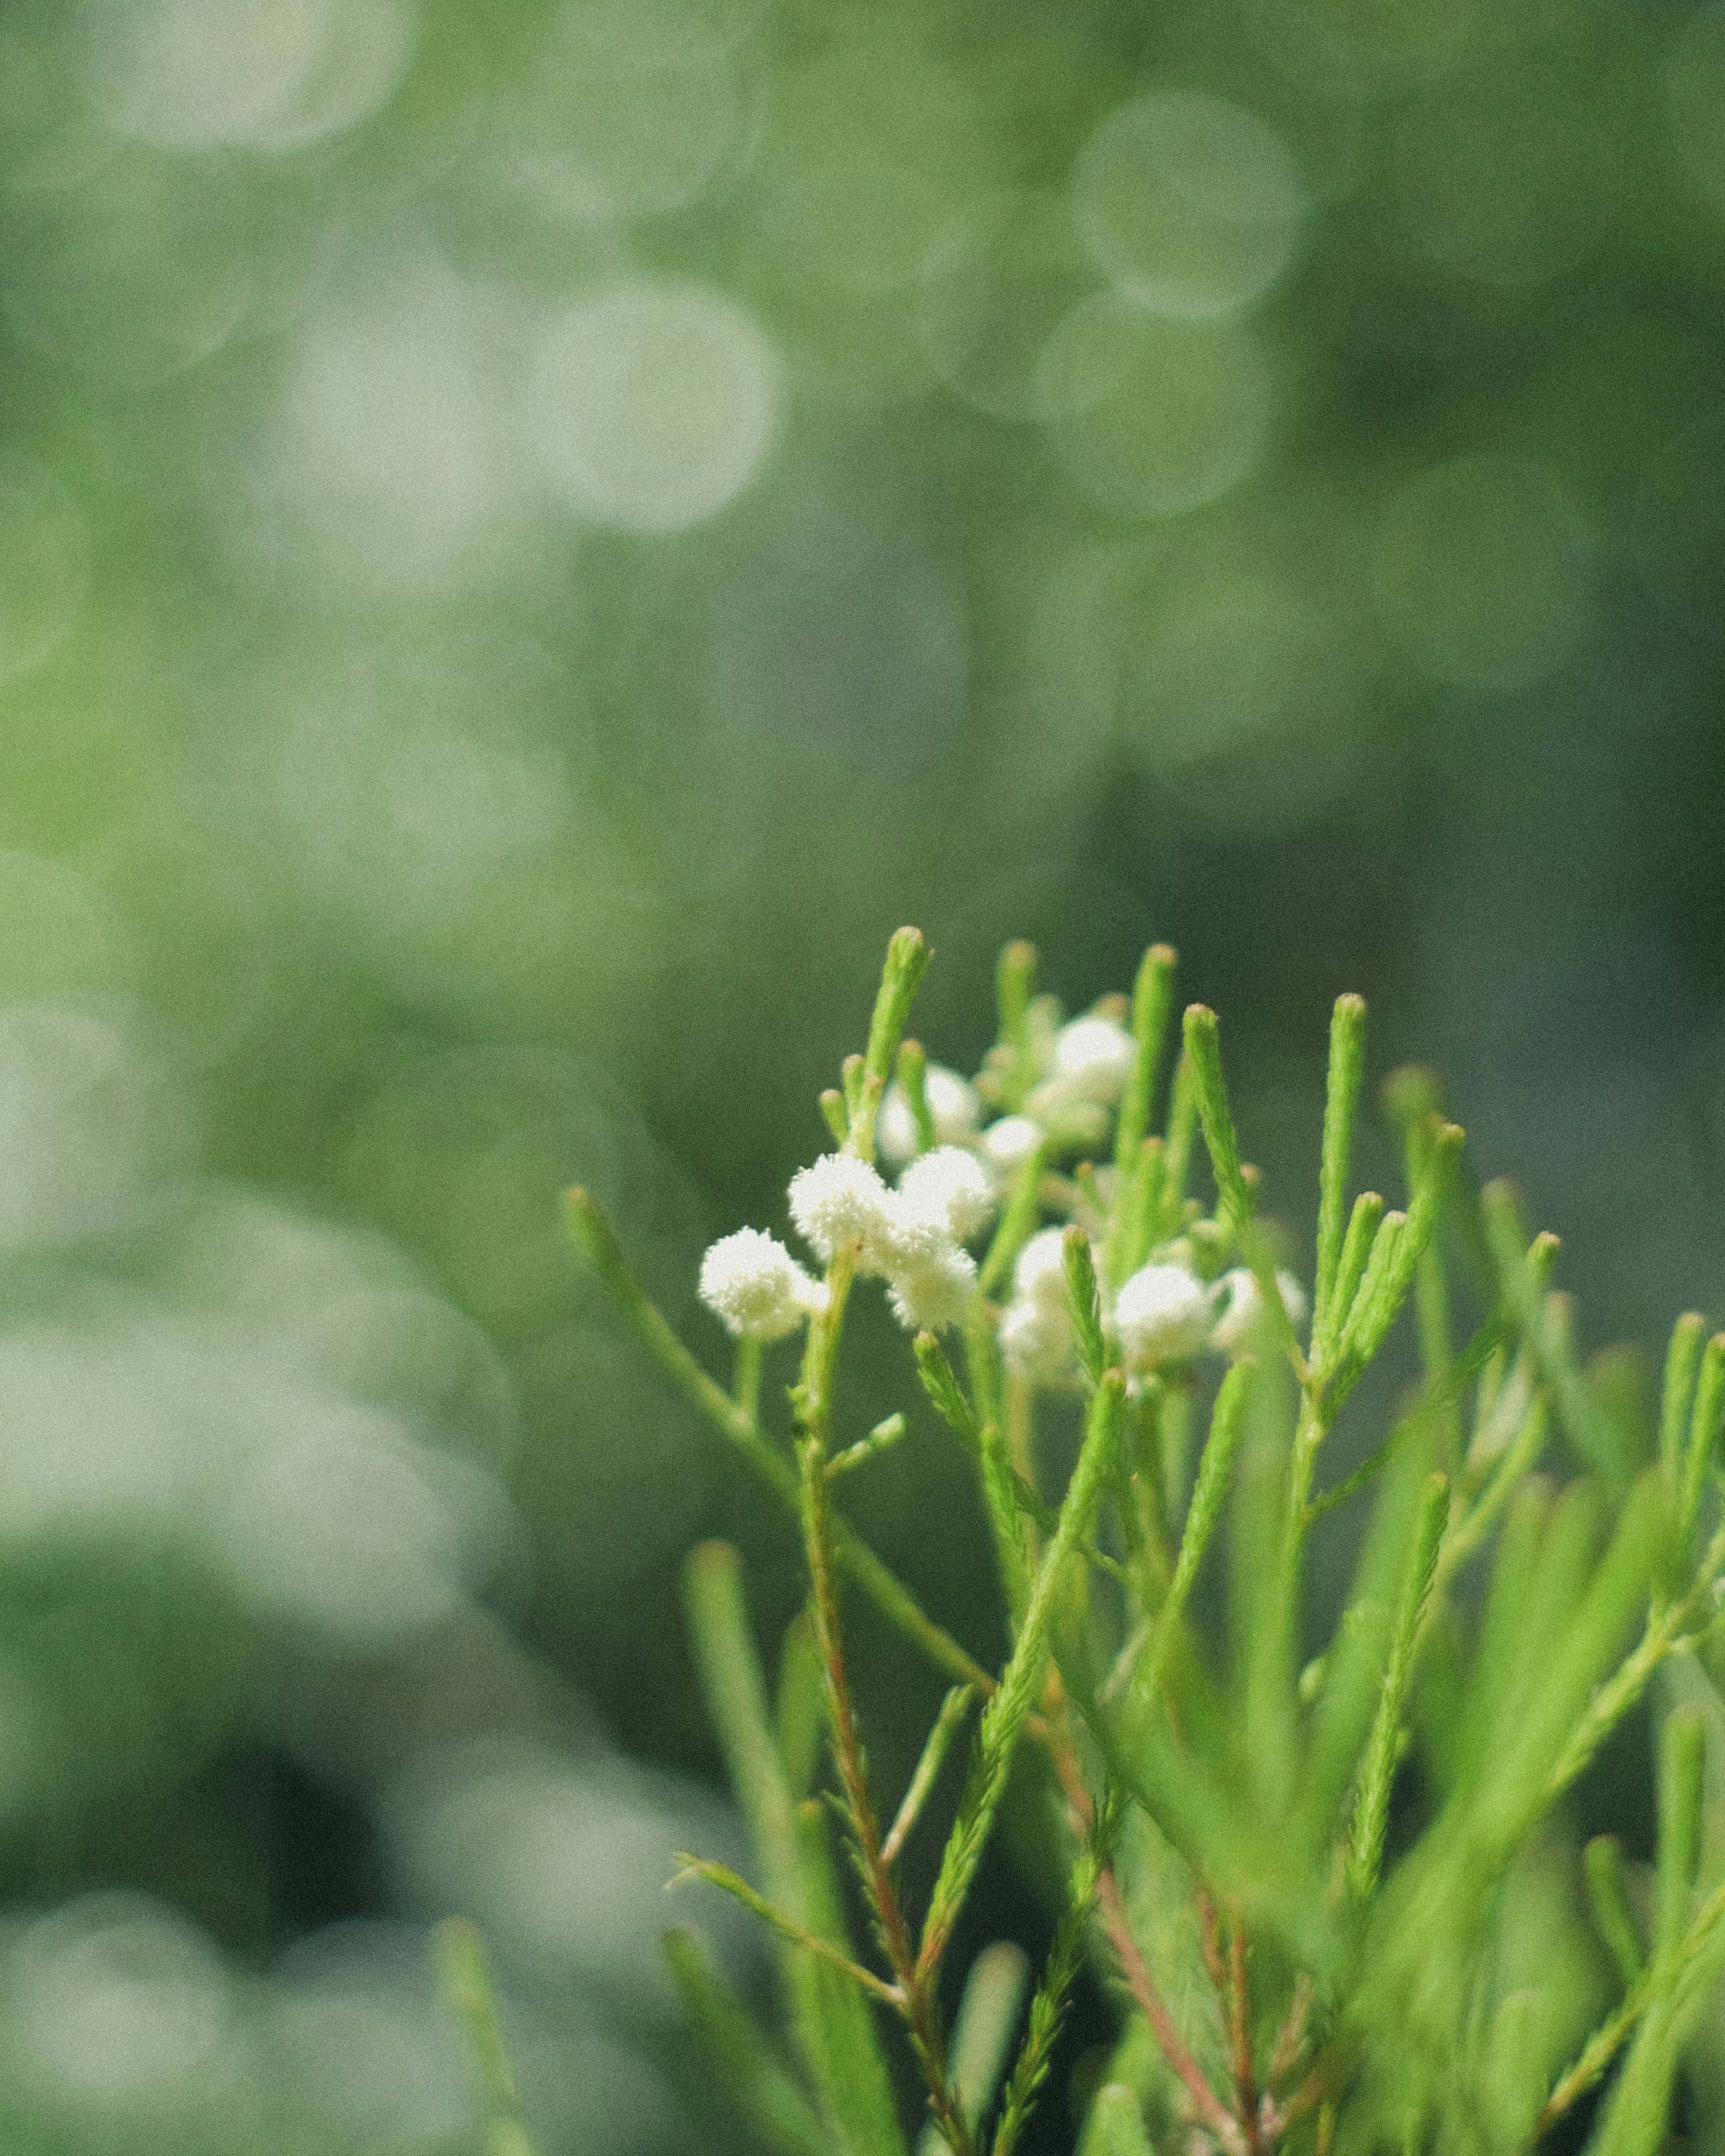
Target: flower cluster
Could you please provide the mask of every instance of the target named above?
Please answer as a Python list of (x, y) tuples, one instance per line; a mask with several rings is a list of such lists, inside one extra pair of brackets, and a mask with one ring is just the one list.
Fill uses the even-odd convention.
[(849, 1252), (858, 1275), (885, 1276), (895, 1314), (908, 1329), (941, 1328), (957, 1319), (977, 1283), (976, 1265), (963, 1242), (985, 1225), (996, 1204), (993, 1183), (974, 1154), (957, 1145), (942, 1145), (910, 1162), (894, 1191), (887, 1187), (872, 1165), (844, 1152), (828, 1155), (798, 1172), (788, 1189), (792, 1218), (799, 1232), (823, 1259), (829, 1263), (842, 1251)]
[[(796, 1173), (788, 1188), (789, 1213), (798, 1234), (826, 1265), (846, 1254), (857, 1276), (884, 1278), (894, 1313), (906, 1329), (941, 1329), (957, 1322), (978, 1288), (978, 1265), (965, 1245), (985, 1229), (1023, 1162), (1051, 1147), (1070, 1147), (1102, 1138), (1132, 1073), (1137, 1044), (1106, 1006), (1060, 1025), (1051, 998), (1032, 1004), (1009, 1087), (998, 1048), (975, 1083), (937, 1064), (923, 1070), (920, 1105), (896, 1081), (883, 1095), (875, 1129), (880, 1156), (901, 1170), (894, 1188), (868, 1159), (846, 1150), (827, 1154)], [(1255, 1279), (1243, 1267), (1206, 1282), (1193, 1270), (1186, 1242), (1165, 1245), (1122, 1285), (1105, 1310), (1127, 1371), (1140, 1374), (1209, 1348), (1232, 1355), (1245, 1344), (1263, 1312)], [(735, 1336), (766, 1342), (781, 1338), (825, 1307), (826, 1291), (771, 1235), (745, 1228), (713, 1245), (701, 1268), (700, 1295)], [(999, 1317), (999, 1342), (1009, 1368), (1038, 1386), (1065, 1383), (1075, 1370), (1060, 1227), (1031, 1234), (1015, 1259), (1012, 1294)], [(1280, 1276), (1283, 1302), (1296, 1325), (1304, 1320), (1305, 1296), (1289, 1275)], [(1002, 1105), (1018, 1104), (985, 1124), (985, 1101)], [(929, 1126), (936, 1142), (920, 1150)]]
[[(1070, 1150), (1095, 1145), (1106, 1135), (1109, 1114), (1118, 1103), (1132, 1068), (1137, 1046), (1128, 1029), (1104, 1009), (1056, 1025), (1050, 998), (1032, 1004), (1025, 1055), (1028, 1060), (1019, 1104), (984, 1124), (985, 1101), (999, 1102), (1003, 1092), (999, 1050), (975, 1083), (943, 1065), (928, 1064), (923, 1080), (924, 1100), (937, 1146), (972, 1148), (1004, 1183), (1031, 1154), (1048, 1142)], [(917, 1119), (904, 1086), (895, 1081), (884, 1095), (875, 1130), (881, 1158), (896, 1165), (914, 1161), (920, 1147)]]
[[(942, 1145), (911, 1160), (892, 1189), (870, 1163), (843, 1152), (825, 1155), (793, 1176), (788, 1192), (791, 1217), (800, 1235), (825, 1264), (847, 1252), (858, 1275), (886, 1278), (894, 1312), (908, 1329), (944, 1327), (958, 1318), (977, 1284), (976, 1262), (963, 1245), (986, 1225), (996, 1206), (995, 1183), (977, 1155), (957, 1145)], [(734, 1335), (769, 1341), (783, 1337), (824, 1306), (826, 1292), (772, 1235), (746, 1228), (716, 1243), (706, 1254), (701, 1274), (700, 1295)]]
[[(1206, 1284), (1183, 1262), (1184, 1245), (1175, 1245), (1131, 1274), (1104, 1311), (1118, 1341), (1122, 1363), (1129, 1373), (1142, 1373), (1166, 1363), (1186, 1360), (1205, 1348), (1233, 1356), (1247, 1346), (1263, 1312), (1263, 1296), (1250, 1270), (1240, 1266)], [(999, 1336), (1008, 1367), (1034, 1384), (1055, 1385), (1072, 1378), (1076, 1368), (1067, 1305), (1062, 1229), (1048, 1227), (1030, 1238), (1019, 1253), (1014, 1276), (1014, 1296), (1001, 1315)], [(1307, 1296), (1291, 1274), (1277, 1273), (1283, 1306), (1296, 1328), (1307, 1317)]]

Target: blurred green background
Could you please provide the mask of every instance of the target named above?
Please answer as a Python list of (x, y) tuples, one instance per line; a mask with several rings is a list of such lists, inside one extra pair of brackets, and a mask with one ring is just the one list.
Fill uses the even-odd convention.
[[(860, 1039), (886, 934), (914, 920), (938, 951), (916, 1027), (936, 1058), (973, 1070), (988, 1038), (993, 951), (1025, 934), (1073, 1007), (1124, 985), (1152, 936), (1180, 946), (1185, 989), (1223, 1010), (1246, 1142), (1284, 1219), (1307, 1224), (1327, 1003), (1343, 987), (1372, 999), (1378, 1068), (1414, 1055), (1443, 1067), (1484, 1173), (1514, 1172), (1565, 1250), (1590, 1348), (1725, 1297), (1725, 6), (1647, 0), (11, 0), (0, 12), (0, 2130), (5, 2151), (449, 2152), (471, 2146), (462, 2066), (429, 1998), (422, 1926), (458, 1907), (485, 1923), (504, 1972), (523, 2074), (551, 2155), (718, 2146), (655, 1961), (669, 1849), (736, 1850), (680, 1637), (676, 1563), (702, 1532), (742, 1543), (768, 1636), (796, 1604), (791, 1538), (640, 1365), (557, 1237), (556, 1193), (592, 1182), (671, 1315), (718, 1360), (691, 1285), (705, 1240), (743, 1221), (782, 1229), (784, 1180), (825, 1142), (814, 1096)], [(962, 1477), (931, 1429), (857, 1482), (856, 1513), (942, 1617), (991, 1651), (995, 1623)], [(901, 1776), (933, 1694), (860, 1620), (882, 1776)], [(978, 1925), (1036, 1929), (1034, 1895), (1002, 1863)], [(860, 1341), (864, 1394), (904, 1397), (886, 1323)], [(749, 1928), (699, 1912), (746, 1981), (762, 1977)], [(1057, 2088), (1039, 2147), (1070, 2133)]]

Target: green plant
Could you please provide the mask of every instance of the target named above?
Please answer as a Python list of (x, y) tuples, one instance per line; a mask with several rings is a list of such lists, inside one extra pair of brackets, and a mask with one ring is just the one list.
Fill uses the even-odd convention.
[[(1714, 1453), (1725, 1409), (1725, 1340), (1691, 1314), (1673, 1331), (1656, 1437), (1574, 1354), (1567, 1302), (1548, 1287), (1557, 1240), (1526, 1232), (1507, 1185), (1478, 1189), (1425, 1074), (1398, 1073), (1385, 1100), (1406, 1141), (1406, 1209), (1348, 1190), (1366, 1010), (1345, 995), (1333, 1011), (1310, 1316), (1240, 1154), (1212, 1012), (1194, 1006), (1170, 1060), (1174, 954), (1151, 949), (1133, 993), (1064, 1026), (1023, 945), (1002, 957), (999, 1038), (973, 1084), (931, 1067), (902, 1029), (929, 950), (911, 929), (893, 937), (867, 1043), (822, 1102), (836, 1148), (792, 1182), (792, 1217), (824, 1265), (817, 1281), (770, 1238), (744, 1230), (708, 1253), (701, 1291), (737, 1338), (733, 1388), (714, 1383), (644, 1296), (592, 1197), (570, 1194), (570, 1228), (655, 1356), (799, 1525), (810, 1586), (769, 1701), (731, 1551), (709, 1544), (690, 1560), (687, 1607), (706, 1696), (754, 1840), (755, 1881), (692, 1856), (686, 1868), (747, 1902), (777, 1934), (787, 2041), (773, 2043), (685, 1933), (671, 1934), (670, 1962), (708, 2058), (762, 2146), (789, 2156), (902, 2152), (880, 2025), (899, 2024), (922, 2076), (933, 2128), (959, 2155), (1013, 2150), (1042, 2089), (1071, 1991), (1086, 1961), (1120, 2003), (1119, 2041), (1079, 2129), (1085, 2156), (1193, 2145), (1224, 2153), (1521, 2150), (1615, 2074), (1596, 2111), (1598, 2156), (1650, 2156), (1665, 2138), (1689, 2022), (1725, 1956), (1725, 1887), (1697, 1889), (1711, 1658), (1725, 1560)], [(839, 1481), (906, 1435), (903, 1414), (849, 1441), (838, 1386), (847, 1305), (868, 1276), (885, 1276), (924, 1397), (970, 1458), (996, 1554), (1011, 1649), (993, 1670), (936, 1624), (835, 1509)], [(954, 1928), (1014, 1771), (1040, 1778), (1063, 1858), (1065, 1898), (1026, 2010), (1021, 1957), (991, 1948), (972, 1970), (950, 2039), (942, 2020)], [(891, 1818), (866, 1762), (844, 1642), (844, 1592), (861, 1593), (954, 1683)], [(1605, 1739), (1678, 1661), (1698, 1704), (1671, 1706), (1660, 1731), (1658, 1857), (1648, 1885), (1603, 1838), (1579, 1851), (1564, 1800)], [(1405, 1306), (1414, 1312), (1422, 1373), (1387, 1432), (1340, 1480), (1321, 1481), (1325, 1443)], [(1343, 1613), (1309, 1659), (1308, 1547), (1316, 1522), (1371, 1486), (1376, 1500)], [(967, 1725), (967, 1759), (932, 1895), (907, 1907), (896, 1859)], [(1062, 1491), (1048, 1488), (1038, 1421), (1065, 1394), (1081, 1404), (1081, 1439)], [(762, 1349), (794, 1333), (803, 1342), (786, 1435), (762, 1395)], [(860, 1889), (869, 1947), (854, 1941), (831, 1844), (831, 1815)], [(1215, 1188), (1209, 1205), (1187, 1191), (1200, 1132)], [(904, 1164), (895, 1190), (876, 1172), (877, 1142)]]

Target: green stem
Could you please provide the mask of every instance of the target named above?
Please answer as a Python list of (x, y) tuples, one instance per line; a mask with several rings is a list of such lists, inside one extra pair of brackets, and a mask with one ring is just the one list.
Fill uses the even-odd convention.
[[(767, 1485), (793, 1518), (800, 1518), (801, 1504), (797, 1470), (767, 1440), (753, 1417), (745, 1413), (701, 1368), (642, 1289), (623, 1255), (608, 1222), (593, 1194), (578, 1187), (566, 1194), (565, 1218), (571, 1236), (590, 1261), (653, 1358)], [(947, 1673), (988, 1693), (993, 1689), (994, 1678), (922, 1609), (913, 1594), (842, 1520), (835, 1516), (831, 1525), (835, 1563), (901, 1632)]]
[(495, 1991), (480, 1934), (470, 1921), (455, 1917), (439, 1926), (433, 1938), (439, 1990), (447, 2010), (464, 2030), (485, 2108), (485, 2156), (535, 2156), (536, 2147), (522, 2118), (512, 2069), (502, 2034)]
[(922, 1966), (891, 1873), (869, 1785), (863, 1747), (843, 1650), (826, 1470), (837, 1358), (851, 1276), (850, 1260), (842, 1254), (827, 1268), (828, 1308), (811, 1322), (797, 1404), (799, 1427), (800, 1509), (811, 1587), (811, 1608), (824, 1673), (832, 1751), (860, 1877), (886, 1955), (897, 1980), (891, 1999), (901, 2015), (927, 2087), (930, 2109), (957, 2156), (974, 2156), (973, 2138), (948, 2078), (931, 1968)]
[(757, 1422), (763, 1346), (759, 1338), (744, 1336), (737, 1342), (732, 1398), (738, 1409), (752, 1423)]

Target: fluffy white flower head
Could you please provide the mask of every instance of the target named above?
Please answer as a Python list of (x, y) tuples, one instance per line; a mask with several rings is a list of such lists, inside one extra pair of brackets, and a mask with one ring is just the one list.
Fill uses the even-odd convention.
[[(1265, 1312), (1263, 1297), (1255, 1277), (1247, 1267), (1231, 1270), (1219, 1284), (1225, 1297), (1224, 1306), (1210, 1334), (1210, 1346), (1231, 1356), (1246, 1345)], [(1299, 1281), (1286, 1270), (1278, 1270), (1276, 1279), (1284, 1307), (1296, 1330), (1304, 1323), (1309, 1305)]]
[(1152, 1263), (1134, 1272), (1121, 1287), (1115, 1302), (1114, 1322), (1127, 1361), (1141, 1365), (1180, 1358), (1195, 1353), (1210, 1337), (1214, 1315), (1214, 1293), (1182, 1265)]
[(1005, 1175), (1009, 1175), (1034, 1152), (1042, 1141), (1041, 1128), (1028, 1116), (1014, 1115), (998, 1119), (983, 1134), (981, 1142), (984, 1154), (993, 1167)]
[(958, 1320), (977, 1282), (977, 1270), (970, 1254), (948, 1242), (926, 1260), (892, 1271), (889, 1298), (896, 1317), (907, 1330), (940, 1329)]
[(1119, 1100), (1131, 1071), (1136, 1051), (1133, 1037), (1114, 1019), (1094, 1015), (1076, 1019), (1062, 1028), (1054, 1044), (1054, 1063), (1056, 1077), (1081, 1098), (1106, 1105)]
[(1014, 1282), (1017, 1296), (1027, 1303), (1065, 1312), (1066, 1293), (1063, 1229), (1050, 1226), (1032, 1235), (1020, 1249), (1014, 1265)]
[(908, 1210), (937, 1222), (955, 1241), (963, 1242), (980, 1231), (995, 1210), (995, 1191), (987, 1171), (972, 1152), (957, 1145), (942, 1145), (921, 1156), (905, 1168), (899, 1180), (898, 1194)]
[(705, 1254), (700, 1274), (699, 1295), (734, 1336), (768, 1341), (779, 1339), (794, 1329), (806, 1316), (824, 1306), (828, 1291), (810, 1277), (773, 1236), (747, 1227), (716, 1241)]
[(841, 1249), (855, 1254), (859, 1270), (865, 1273), (882, 1271), (893, 1226), (889, 1192), (874, 1167), (853, 1155), (834, 1153), (824, 1156), (794, 1175), (788, 1188), (789, 1211), (798, 1231), (824, 1260), (829, 1262)]
[(1008, 1368), (1038, 1384), (1058, 1384), (1072, 1373), (1072, 1348), (1070, 1325), (1064, 1306), (1022, 1298), (1013, 1301), (1002, 1313), (999, 1339)]
[[(980, 1119), (980, 1101), (972, 1085), (960, 1075), (943, 1066), (932, 1064), (925, 1068), (924, 1092), (937, 1145), (960, 1143), (975, 1136)], [(919, 1135), (908, 1097), (896, 1081), (882, 1097), (876, 1125), (876, 1141), (882, 1157), (895, 1163), (910, 1161), (918, 1150)]]

